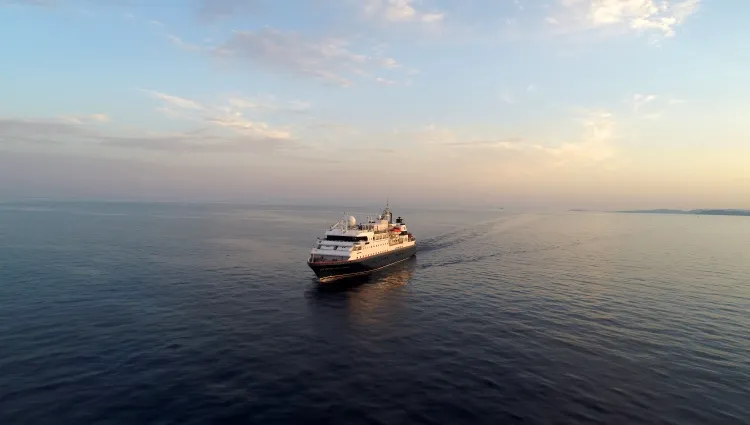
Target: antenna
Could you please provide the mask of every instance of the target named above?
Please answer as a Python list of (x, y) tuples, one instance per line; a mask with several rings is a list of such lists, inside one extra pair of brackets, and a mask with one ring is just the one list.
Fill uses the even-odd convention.
[(386, 217), (388, 221), (388, 223), (392, 223), (392, 213), (390, 212), (389, 205), (389, 196), (387, 196), (386, 201), (386, 207), (384, 211), (383, 212), (383, 216), (384, 220)]

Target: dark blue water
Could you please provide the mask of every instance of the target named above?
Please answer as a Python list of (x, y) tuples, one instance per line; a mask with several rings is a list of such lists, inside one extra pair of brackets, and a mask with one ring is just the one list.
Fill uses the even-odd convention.
[(279, 208), (232, 205), (62, 204), (0, 204), (0, 424), (202, 424), (206, 423), (283, 424), (519, 423), (530, 424), (750, 424), (750, 222), (749, 218), (580, 213), (554, 214), (398, 210), (421, 243), (417, 259), (347, 286), (319, 290), (304, 262), (313, 242), (343, 209)]

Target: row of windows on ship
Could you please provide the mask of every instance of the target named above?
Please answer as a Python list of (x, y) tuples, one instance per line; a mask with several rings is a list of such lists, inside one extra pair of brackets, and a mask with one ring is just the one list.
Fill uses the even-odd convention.
[[(364, 242), (368, 241), (368, 236), (345, 236), (331, 235), (327, 235), (326, 240), (330, 241), (353, 242)], [(388, 235), (382, 234), (384, 235), (375, 235), (373, 240), (382, 240), (387, 239)]]

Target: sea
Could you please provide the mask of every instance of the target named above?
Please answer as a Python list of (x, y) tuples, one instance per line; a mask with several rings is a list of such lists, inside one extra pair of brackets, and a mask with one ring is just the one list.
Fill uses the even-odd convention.
[(418, 253), (413, 259), (367, 277), (336, 285), (319, 285), (305, 262), (317, 237), (346, 212), (355, 215), (378, 213), (378, 208), (210, 204), (24, 201), (0, 203), (0, 425), (163, 424), (714, 424), (750, 424), (750, 217), (494, 210), (392, 208), (418, 238)]

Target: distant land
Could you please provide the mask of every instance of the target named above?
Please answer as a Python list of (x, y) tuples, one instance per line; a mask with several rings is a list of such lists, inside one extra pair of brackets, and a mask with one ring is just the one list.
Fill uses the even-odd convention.
[[(650, 210), (633, 210), (611, 211), (597, 211), (600, 212), (629, 213), (654, 214), (672, 214), (695, 215), (711, 215), (734, 216), (750, 216), (750, 210), (738, 209), (700, 209), (688, 210), (666, 209), (652, 209)], [(596, 210), (580, 209), (570, 209), (569, 212), (597, 212)]]
[(685, 210), (663, 209), (655, 209), (651, 210), (636, 210), (614, 211), (620, 213), (639, 213), (662, 214), (680, 214), (703, 215), (713, 215), (736, 216), (750, 216), (750, 210), (734, 209), (705, 209)]

